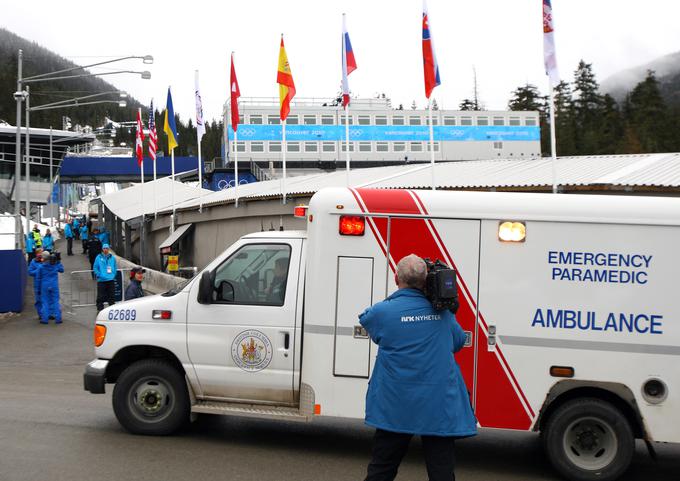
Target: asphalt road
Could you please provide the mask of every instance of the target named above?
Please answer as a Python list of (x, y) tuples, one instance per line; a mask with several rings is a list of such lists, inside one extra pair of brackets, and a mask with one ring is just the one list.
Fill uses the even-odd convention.
[[(369, 457), (372, 432), (360, 422), (330, 419), (303, 424), (225, 417), (204, 416), (180, 434), (170, 437), (146, 437), (129, 435), (118, 425), (111, 407), (110, 385), (106, 395), (91, 395), (82, 389), (83, 366), (93, 357), (92, 334), (93, 310), (87, 308), (66, 315), (63, 325), (40, 325), (32, 308), (28, 307), (24, 314), (3, 318), (0, 314), (0, 481), (153, 480), (165, 481), (180, 480), (362, 480)], [(558, 480), (543, 455), (536, 434), (485, 430), (477, 437), (459, 442), (457, 449), (457, 480)], [(659, 461), (652, 461), (643, 445), (638, 443), (632, 467), (623, 480), (679, 481), (680, 477), (680, 445), (657, 445)], [(399, 480), (426, 480), (420, 442), (415, 439), (398, 475)], [(67, 271), (74, 270), (79, 259), (68, 259)]]

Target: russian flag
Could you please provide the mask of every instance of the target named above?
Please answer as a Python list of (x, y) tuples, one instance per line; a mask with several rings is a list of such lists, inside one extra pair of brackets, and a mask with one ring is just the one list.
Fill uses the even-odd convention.
[(347, 76), (357, 68), (357, 66), (353, 51), (348, 32), (346, 27), (345, 14), (343, 14), (342, 31), (342, 85), (343, 97), (342, 104), (345, 108), (350, 102), (349, 89)]
[(424, 0), (423, 5), (422, 30), (422, 44), (423, 56), (424, 76), (426, 97), (429, 99), (432, 92), (435, 87), (440, 85), (440, 76), (432, 39), (429, 22), (427, 6), (426, 2)]

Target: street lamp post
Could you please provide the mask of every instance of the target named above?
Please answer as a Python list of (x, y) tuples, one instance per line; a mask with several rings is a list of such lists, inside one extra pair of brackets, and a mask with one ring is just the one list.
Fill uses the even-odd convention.
[(14, 193), (15, 196), (16, 232), (15, 240), (16, 248), (20, 250), (21, 244), (21, 231), (20, 208), (20, 201), (19, 192), (21, 168), (21, 104), (23, 100), (23, 95), (21, 83), (22, 75), (22, 65), (23, 51), (20, 49), (18, 53), (17, 90), (14, 95), (17, 103), (16, 114), (16, 135), (15, 166)]
[[(26, 144), (25, 148), (26, 166), (26, 228), (28, 234), (30, 223), (30, 131), (29, 110), (45, 110), (53, 108), (69, 107), (77, 105), (88, 105), (98, 103), (109, 103), (114, 101), (101, 101), (78, 103), (76, 98), (76, 104), (63, 105), (67, 101), (57, 102), (38, 107), (30, 108), (29, 89), (26, 85), (26, 91), (22, 90), (23, 85), (29, 83), (76, 78), (100, 76), (124, 73), (133, 73), (140, 74), (143, 79), (151, 79), (150, 71), (140, 71), (124, 70), (91, 74), (57, 75), (130, 59), (142, 59), (144, 64), (153, 64), (153, 59), (152, 55), (138, 56), (127, 56), (84, 66), (79, 66), (46, 73), (24, 78), (22, 77), (23, 53), (20, 48), (18, 56), (17, 83), (17, 90), (14, 95), (17, 103), (17, 113), (15, 167), (15, 211), (17, 215), (16, 232), (16, 247), (19, 248), (21, 243), (20, 202), (19, 198), (21, 143), (21, 102), (26, 100)], [(124, 102), (117, 102), (120, 106), (124, 106)]]
[(26, 104), (25, 120), (26, 124), (26, 141), (25, 154), (26, 162), (25, 183), (26, 197), (25, 204), (26, 226), (26, 234), (30, 234), (30, 155), (30, 123), (29, 119), (30, 107), (30, 87), (26, 85), (26, 96), (25, 100)]

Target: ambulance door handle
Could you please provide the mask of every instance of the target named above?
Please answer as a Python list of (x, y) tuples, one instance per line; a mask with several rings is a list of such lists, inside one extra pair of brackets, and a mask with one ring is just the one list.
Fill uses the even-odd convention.
[(285, 332), (284, 335), (284, 349), (287, 350), (289, 349), (290, 339), (290, 334), (287, 332)]

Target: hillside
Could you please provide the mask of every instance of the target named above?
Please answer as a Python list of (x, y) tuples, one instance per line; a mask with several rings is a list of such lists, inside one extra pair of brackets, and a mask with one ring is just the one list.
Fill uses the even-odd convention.
[[(0, 82), (0, 118), (13, 125), (16, 118), (16, 105), (12, 95), (16, 88), (18, 50), (23, 49), (23, 73), (25, 77), (47, 72), (75, 67), (74, 63), (35, 43), (18, 36), (8, 30), (0, 28)], [(127, 98), (127, 107), (122, 108), (112, 104), (93, 105), (67, 109), (60, 109), (32, 112), (31, 117), (31, 126), (62, 128), (62, 115), (72, 118), (72, 124), (90, 125), (95, 127), (103, 124), (105, 115), (117, 120), (134, 120), (136, 113), (136, 109), (142, 105), (133, 98)], [(32, 105), (44, 104), (95, 93), (117, 90), (113, 85), (99, 78), (93, 77), (31, 84)]]
[(659, 82), (659, 87), (664, 99), (669, 106), (676, 107), (680, 107), (680, 52), (675, 52), (643, 65), (619, 72), (611, 76), (602, 82), (600, 90), (604, 93), (608, 93), (620, 102), (624, 100), (626, 95), (640, 82), (646, 77), (648, 71), (654, 71)]

